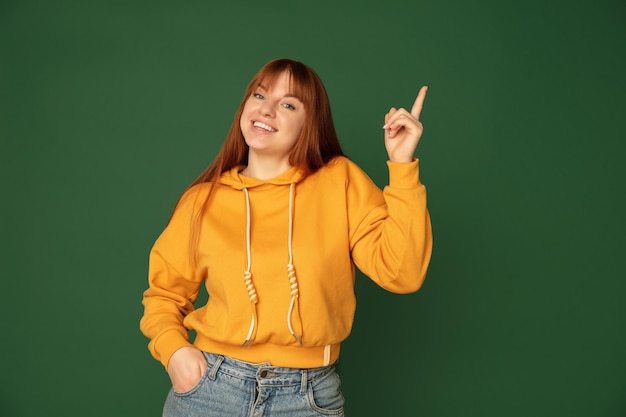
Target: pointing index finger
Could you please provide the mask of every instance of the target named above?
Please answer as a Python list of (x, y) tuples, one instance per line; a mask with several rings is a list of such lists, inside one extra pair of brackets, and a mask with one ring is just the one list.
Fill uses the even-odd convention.
[(419, 120), (420, 113), (421, 113), (428, 88), (427, 86), (423, 86), (420, 90), (411, 109), (411, 113), (415, 118)]

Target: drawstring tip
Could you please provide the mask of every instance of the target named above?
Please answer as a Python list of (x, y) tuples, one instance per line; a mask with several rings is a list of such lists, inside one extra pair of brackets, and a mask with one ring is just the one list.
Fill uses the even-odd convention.
[(251, 344), (252, 346), (252, 340), (250, 339), (248, 339), (244, 341), (240, 347), (242, 348), (247, 347), (245, 348), (250, 348)]
[(296, 335), (292, 333), (292, 335), (298, 344), (299, 343), (302, 347), (302, 337), (300, 336), (296, 336)]

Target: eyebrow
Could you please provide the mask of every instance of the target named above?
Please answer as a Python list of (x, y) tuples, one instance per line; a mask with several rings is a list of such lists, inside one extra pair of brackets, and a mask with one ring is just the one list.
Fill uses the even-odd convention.
[[(285, 94), (284, 97), (289, 98), (295, 98), (299, 100), (300, 100), (298, 96), (294, 94), (288, 93), (289, 94)], [(268, 89), (262, 84), (260, 82), (257, 86), (266, 91), (268, 91)]]

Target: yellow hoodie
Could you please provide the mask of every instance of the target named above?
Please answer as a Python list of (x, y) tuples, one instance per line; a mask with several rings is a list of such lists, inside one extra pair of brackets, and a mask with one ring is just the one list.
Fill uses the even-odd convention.
[[(424, 280), (432, 249), (431, 221), (426, 207), (426, 190), (419, 180), (418, 163), (388, 163), (390, 182), (382, 192), (363, 171), (345, 157), (338, 157), (315, 173), (305, 178), (294, 168), (273, 179), (264, 181), (244, 176), (238, 172), (244, 167), (236, 167), (222, 175), (201, 222), (197, 261), (195, 268), (189, 250), (190, 231), (199, 208), (213, 184), (205, 183), (194, 186), (183, 195), (169, 223), (150, 251), (149, 287), (144, 294), (144, 313), (140, 325), (143, 332), (150, 340), (149, 348), (153, 356), (166, 367), (170, 357), (179, 347), (190, 346), (188, 328), (197, 332), (193, 345), (201, 350), (255, 363), (268, 361), (275, 366), (305, 368), (324, 366), (338, 360), (340, 343), (350, 334), (356, 306), (354, 287), (355, 273), (354, 264), (381, 287), (396, 293), (416, 292)], [(193, 304), (204, 281), (209, 295), (207, 304), (196, 310)]]

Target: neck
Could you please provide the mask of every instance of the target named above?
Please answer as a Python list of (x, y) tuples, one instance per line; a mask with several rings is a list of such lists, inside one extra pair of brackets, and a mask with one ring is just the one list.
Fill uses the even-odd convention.
[(249, 154), (248, 161), (248, 165), (241, 171), (243, 175), (262, 180), (266, 180), (277, 177), (291, 168), (291, 166), (286, 158), (278, 160), (257, 157), (252, 154)]

